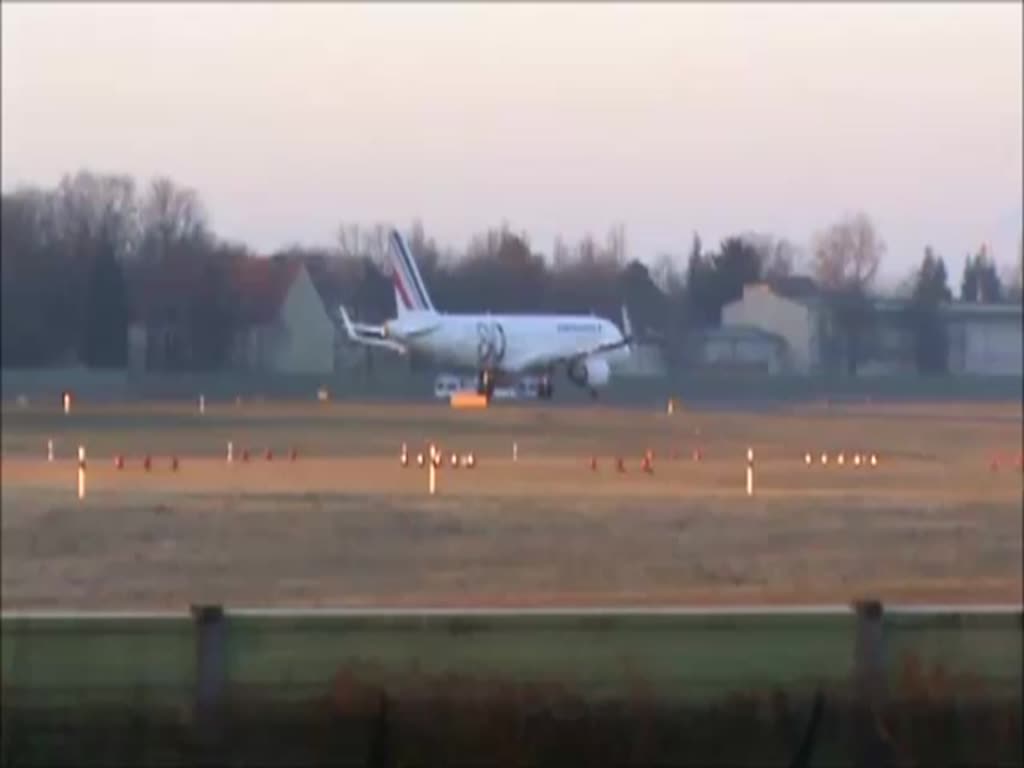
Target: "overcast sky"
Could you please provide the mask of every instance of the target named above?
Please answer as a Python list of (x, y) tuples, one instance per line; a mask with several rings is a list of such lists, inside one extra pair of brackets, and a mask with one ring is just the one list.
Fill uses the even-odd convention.
[(957, 280), (965, 253), (987, 240), (1004, 263), (1016, 257), (1022, 222), (1022, 4), (652, 4), (648, 5), (485, 3), (475, 5), (375, 4), (9, 4), (2, 5), (2, 177), (5, 191), (23, 183), (51, 185), (78, 168), (128, 173), (142, 180), (163, 173), (200, 191), (219, 233), (267, 251), (291, 242), (328, 243), (340, 221), (407, 223), (418, 217), (441, 243), (463, 245), (471, 234), (505, 219), (547, 253), (557, 233), (571, 238), (624, 223), (630, 255), (647, 260), (663, 251), (685, 254), (695, 229), (708, 244), (736, 231), (761, 230), (807, 244), (813, 232), (855, 208), (872, 215), (889, 247), (885, 274), (891, 279), (906, 274), (930, 242), (946, 257)]

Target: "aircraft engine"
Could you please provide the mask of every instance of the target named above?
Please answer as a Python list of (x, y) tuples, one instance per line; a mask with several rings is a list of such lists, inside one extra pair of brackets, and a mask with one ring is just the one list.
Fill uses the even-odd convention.
[(607, 385), (610, 379), (610, 366), (603, 358), (587, 358), (569, 365), (568, 374), (571, 381), (581, 387), (599, 388)]

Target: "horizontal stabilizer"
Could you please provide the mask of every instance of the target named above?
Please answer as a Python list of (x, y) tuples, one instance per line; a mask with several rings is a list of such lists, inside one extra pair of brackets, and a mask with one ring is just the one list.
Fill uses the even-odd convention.
[(405, 355), (408, 351), (405, 346), (387, 337), (385, 326), (375, 326), (363, 324), (357, 324), (352, 322), (344, 306), (338, 306), (348, 336), (351, 341), (361, 345), (386, 349)]

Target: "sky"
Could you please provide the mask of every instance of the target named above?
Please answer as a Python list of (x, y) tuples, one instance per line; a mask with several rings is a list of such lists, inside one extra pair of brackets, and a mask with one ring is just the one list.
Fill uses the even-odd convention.
[(662, 252), (685, 256), (695, 230), (711, 246), (727, 235), (749, 231), (768, 232), (806, 247), (814, 234), (851, 211), (865, 211), (888, 244), (882, 275), (893, 282), (909, 273), (930, 243), (959, 275), (965, 254), (988, 242), (997, 259), (1010, 264), (1017, 257), (1022, 227), (1022, 3), (566, 4), (541, 3), (417, 4), (2, 3), (2, 186), (51, 185), (78, 169), (131, 174), (142, 183), (162, 173), (200, 192), (217, 233), (267, 252), (291, 243), (330, 244), (340, 223), (409, 225), (416, 218), (441, 245), (464, 246), (473, 234), (503, 222), (529, 233), (534, 248), (548, 253), (557, 234), (572, 239), (624, 225), (629, 256), (650, 262)]

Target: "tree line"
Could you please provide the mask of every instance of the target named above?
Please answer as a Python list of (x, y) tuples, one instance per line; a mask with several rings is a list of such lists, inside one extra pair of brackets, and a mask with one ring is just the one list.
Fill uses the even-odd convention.
[[(2, 365), (19, 368), (81, 363), (91, 367), (123, 367), (127, 359), (127, 329), (132, 323), (161, 328), (177, 342), (163, 361), (169, 369), (212, 370), (226, 366), (233, 338), (243, 322), (236, 267), (248, 258), (301, 258), (328, 305), (342, 302), (363, 322), (380, 322), (395, 313), (385, 227), (342, 224), (333, 243), (321, 247), (293, 246), (259, 255), (243, 244), (226, 241), (215, 233), (199, 193), (162, 176), (140, 187), (131, 177), (83, 172), (65, 176), (54, 189), (20, 188), (2, 196), (2, 340)], [(834, 367), (856, 373), (871, 334), (871, 292), (886, 246), (868, 216), (859, 214), (842, 218), (813, 236), (808, 252), (793, 243), (764, 233), (738, 233), (709, 248), (694, 234), (686, 257), (661, 253), (647, 263), (628, 255), (624, 229), (612, 228), (603, 238), (587, 235), (572, 243), (559, 237), (548, 254), (535, 247), (528, 234), (502, 223), (472, 237), (463, 249), (441, 246), (416, 222), (405, 232), (436, 306), (450, 312), (592, 312), (617, 319), (622, 304), (628, 305), (636, 329), (662, 344), (669, 365), (680, 364), (689, 333), (721, 324), (722, 307), (741, 296), (745, 283), (792, 281), (802, 260), (832, 312), (830, 350)], [(928, 249), (909, 290), (920, 369), (941, 371), (942, 334), (936, 307), (950, 298), (944, 261)], [(990, 257), (983, 251), (966, 257), (960, 293), (964, 300), (990, 302), (1020, 297), (1020, 265), (1005, 285)]]

